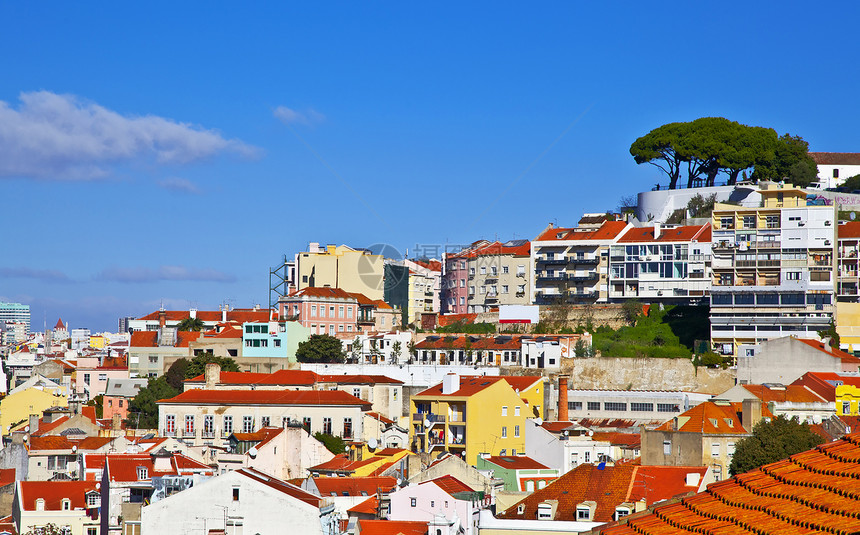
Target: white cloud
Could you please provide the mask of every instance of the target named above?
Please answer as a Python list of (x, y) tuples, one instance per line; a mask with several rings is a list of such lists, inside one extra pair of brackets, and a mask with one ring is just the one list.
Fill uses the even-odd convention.
[(148, 159), (164, 164), (184, 164), (222, 153), (229, 152), (248, 157), (256, 155), (259, 150), (235, 139), (225, 139), (218, 131), (157, 116), (125, 116), (91, 102), (87, 102), (70, 95), (61, 95), (46, 91), (24, 92), (19, 95), (20, 104), (17, 109), (0, 100), (0, 176), (14, 177), (68, 179), (91, 179), (110, 175), (110, 164)]
[(24, 267), (18, 267), (16, 268), (0, 268), (0, 277), (7, 278), (15, 278), (40, 280), (44, 282), (72, 282), (68, 275), (58, 270), (53, 270), (39, 269)]
[(163, 281), (214, 282), (233, 282), (237, 280), (235, 276), (213, 269), (199, 269), (180, 266), (161, 266), (156, 269), (141, 267), (124, 268), (120, 267), (110, 267), (101, 272), (96, 278), (100, 280), (127, 283), (147, 283)]
[(196, 195), (202, 193), (196, 184), (186, 179), (173, 177), (158, 181), (158, 186), (171, 191)]
[(324, 115), (312, 109), (308, 109), (304, 111), (299, 111), (283, 106), (279, 106), (273, 110), (273, 115), (282, 122), (287, 125), (294, 124), (303, 124), (308, 125), (321, 122), (325, 119)]

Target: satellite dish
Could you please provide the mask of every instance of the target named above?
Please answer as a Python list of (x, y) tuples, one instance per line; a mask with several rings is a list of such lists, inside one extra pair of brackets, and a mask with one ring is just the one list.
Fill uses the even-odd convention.
[(368, 441), (368, 446), (370, 449), (374, 449), (377, 448), (378, 444), (378, 442), (376, 438), (370, 438)]
[(431, 423), (430, 420), (425, 418), (424, 422), (424, 427), (429, 427)]
[(77, 447), (78, 446), (74, 445), (72, 447), (72, 452), (75, 453), (77, 452)]
[(535, 423), (539, 426), (541, 426), (543, 422), (542, 418), (538, 417), (534, 419)]
[(29, 424), (28, 426), (25, 426), (24, 431), (25, 432), (29, 432), (30, 430)]
[(97, 482), (95, 486), (96, 490), (100, 490), (100, 482)]
[(254, 446), (249, 449), (247, 453), (251, 458), (255, 458), (257, 455), (258, 451), (256, 447)]

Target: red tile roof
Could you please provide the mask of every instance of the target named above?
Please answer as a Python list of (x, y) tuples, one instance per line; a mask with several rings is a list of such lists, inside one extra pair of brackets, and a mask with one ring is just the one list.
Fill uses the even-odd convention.
[(390, 425), (395, 423), (394, 421), (376, 412), (367, 412), (366, 415), (371, 418), (380, 422)]
[(392, 491), (397, 485), (397, 480), (392, 477), (320, 477), (312, 479), (322, 497), (337, 496), (369, 496), (376, 495), (378, 489), (385, 493)]
[(412, 262), (432, 271), (437, 271), (441, 272), (442, 268), (442, 265), (440, 261), (436, 260), (423, 261), (419, 260), (415, 260)]
[(233, 433), (233, 436), (240, 441), (244, 441), (255, 442), (258, 448), (263, 446), (281, 434), (284, 430), (284, 428), (276, 427), (264, 427), (253, 433)]
[(361, 514), (376, 514), (378, 510), (379, 503), (376, 495), (375, 495), (364, 501), (347, 510), (348, 513)]
[(97, 482), (93, 481), (20, 481), (21, 508), (28, 511), (36, 511), (36, 500), (41, 497), (44, 501), (44, 510), (49, 511), (62, 511), (62, 499), (70, 499), (71, 509), (87, 509), (86, 494), (96, 491)]
[[(648, 505), (681, 494), (698, 491), (698, 486), (686, 486), (686, 476), (690, 473), (696, 473), (700, 482), (708, 467), (641, 466), (630, 464), (607, 466), (603, 469), (591, 464), (582, 464), (543, 488), (535, 492), (496, 516), (505, 519), (537, 519), (537, 505), (547, 500), (559, 500), (554, 520), (572, 521), (577, 520), (576, 505), (584, 501), (592, 501), (597, 504), (592, 522), (607, 522), (613, 519), (616, 506), (626, 502), (633, 502), (645, 498)], [(517, 513), (520, 505), (524, 506), (524, 513)]]
[[(170, 460), (170, 468), (166, 470), (156, 470), (152, 454), (89, 454), (85, 455), (84, 463), (87, 469), (103, 469), (107, 465), (111, 481), (118, 482), (133, 482), (149, 480), (154, 477), (201, 474), (214, 475), (214, 470), (209, 466), (175, 452)], [(147, 472), (147, 477), (140, 479), (137, 467), (145, 468)]]
[(845, 363), (852, 364), (860, 364), (860, 358), (846, 352), (838, 348), (826, 346), (819, 340), (815, 340), (799, 338), (794, 339), (798, 341), (841, 360)]
[(318, 465), (308, 468), (308, 471), (312, 472), (323, 471), (352, 471), (347, 469), (348, 466), (352, 464), (352, 462), (346, 454), (337, 454), (333, 458)]
[(786, 459), (708, 486), (707, 490), (677, 503), (656, 508), (653, 512), (629, 517), (623, 524), (602, 528), (603, 535), (683, 533), (810, 533), (860, 533), (860, 493), (856, 482), (860, 477), (860, 434), (852, 434), (841, 439), (792, 456)]
[(542, 232), (534, 241), (562, 241), (605, 240), (611, 240), (623, 233), (628, 226), (628, 223), (623, 221), (606, 221), (599, 227), (595, 229), (579, 230), (575, 228), (549, 228)]
[(131, 333), (129, 345), (131, 347), (157, 347), (157, 331), (134, 331)]
[[(710, 434), (750, 434), (742, 425), (742, 403), (718, 403), (710, 401), (706, 401), (677, 416), (679, 426), (677, 431), (684, 432), (692, 432)], [(663, 431), (674, 431), (674, 420), (670, 420), (656, 429)], [(762, 402), (762, 416), (773, 418), (773, 414), (769, 411), (767, 402)]]
[(540, 426), (552, 433), (560, 433), (574, 425), (573, 422), (565, 421), (556, 421), (552, 422), (543, 422)]
[(504, 469), (520, 470), (527, 469), (550, 469), (547, 466), (527, 456), (489, 456), (484, 459)]
[(475, 351), (482, 350), (520, 350), (524, 336), (487, 336), (465, 335), (432, 335), (415, 345), (415, 349), (421, 350), (426, 349), (471, 349)]
[(473, 324), (477, 318), (477, 314), (472, 313), (470, 314), (448, 314), (440, 315), (438, 319), (439, 323), (439, 326), (443, 327), (454, 323)]
[(595, 432), (591, 437), (593, 441), (600, 442), (607, 442), (611, 444), (625, 448), (639, 448), (641, 445), (641, 435), (637, 433), (605, 432)]
[(812, 157), (816, 164), (821, 165), (860, 165), (860, 153), (828, 152), (809, 152), (808, 154)]
[(15, 482), (16, 478), (16, 471), (13, 467), (8, 469), (0, 469), (0, 487), (6, 486)]
[(466, 258), (475, 258), (481, 256), (490, 256), (511, 255), (517, 257), (526, 257), (530, 256), (530, 243), (527, 241), (518, 245), (506, 245), (499, 241), (489, 242), (481, 240), (462, 250), (456, 253), (449, 254), (446, 259), (448, 260)]
[(710, 241), (710, 222), (704, 225), (688, 226), (682, 226), (671, 228), (663, 228), (658, 238), (654, 239), (654, 227), (640, 227), (632, 228), (625, 233), (622, 237), (618, 239), (618, 243), (666, 242), (689, 242), (694, 240), (700, 242)]
[(835, 401), (835, 392), (837, 382), (860, 387), (860, 377), (830, 372), (808, 372), (792, 383), (792, 385), (802, 385), (812, 390), (824, 399), (828, 401)]
[(359, 519), (358, 523), (361, 535), (427, 535), (428, 531), (428, 523), (420, 521), (404, 521), (382, 520), (371, 520)]
[(105, 446), (115, 439), (111, 437), (88, 437), (77, 440), (71, 440), (67, 436), (59, 435), (49, 435), (45, 436), (31, 436), (28, 444), (28, 448), (31, 452), (35, 451), (52, 450), (71, 450), (73, 446), (80, 452), (91, 450), (97, 450)]
[(782, 402), (805, 403), (822, 403), (827, 401), (825, 399), (811, 390), (801, 385), (789, 385), (782, 388), (773, 388), (763, 385), (749, 385), (742, 385), (748, 391), (759, 399), (764, 402)]
[(323, 391), (319, 390), (215, 390), (193, 389), (184, 392), (172, 398), (159, 400), (159, 403), (184, 404), (254, 405), (258, 404), (269, 405), (318, 405), (349, 406), (358, 405), (369, 408), (371, 404), (340, 390)]
[(430, 483), (434, 484), (447, 493), (452, 496), (457, 493), (466, 492), (473, 493), (473, 489), (453, 476), (449, 475), (445, 475), (438, 478), (419, 483), (419, 485), (430, 484)]
[(64, 330), (65, 328), (65, 326), (61, 318), (58, 318), (58, 320), (54, 327), (55, 330)]
[(523, 391), (538, 382), (543, 382), (543, 377), (536, 376), (460, 376), (460, 388), (456, 391), (450, 394), (442, 394), (442, 383), (436, 385), (414, 395), (417, 396), (426, 396), (433, 397), (448, 396), (461, 397), (470, 396), (483, 390), (491, 385), (501, 381), (507, 382), (513, 389)]

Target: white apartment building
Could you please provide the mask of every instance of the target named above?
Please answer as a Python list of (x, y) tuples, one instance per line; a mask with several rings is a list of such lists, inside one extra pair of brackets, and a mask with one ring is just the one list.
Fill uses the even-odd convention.
[(711, 398), (711, 394), (683, 391), (634, 390), (610, 390), (568, 389), (568, 415), (570, 419), (620, 419), (644, 421), (664, 421)]
[(838, 242), (837, 253), (837, 300), (841, 302), (848, 302), (857, 303), (860, 299), (860, 262), (860, 225), (860, 221), (840, 221), (837, 228), (837, 238)]
[(539, 305), (560, 304), (578, 304), (608, 301), (609, 291), (609, 248), (619, 240), (633, 226), (623, 221), (604, 221), (598, 226), (582, 226), (571, 228), (557, 228), (550, 224), (531, 244), (531, 262), (534, 280), (532, 302)]
[(650, 302), (664, 302), (668, 304), (698, 304), (708, 299), (711, 283), (711, 228), (709, 224), (689, 226), (671, 226), (656, 224), (652, 226), (633, 228), (624, 233), (610, 249), (609, 286), (609, 300), (617, 302), (629, 299), (637, 299)]
[(738, 344), (753, 344), (765, 340), (791, 335), (803, 338), (818, 338), (817, 331), (828, 326), (835, 315), (835, 255), (836, 251), (835, 210), (833, 206), (807, 206), (805, 191), (787, 184), (766, 183), (761, 186), (762, 203), (761, 207), (744, 207), (717, 203), (712, 215), (712, 254), (713, 284), (711, 290), (711, 339), (714, 349), (722, 354), (737, 356)]

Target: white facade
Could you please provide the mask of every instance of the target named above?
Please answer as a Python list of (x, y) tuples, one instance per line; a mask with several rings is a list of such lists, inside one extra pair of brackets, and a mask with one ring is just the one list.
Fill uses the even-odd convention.
[(568, 410), (569, 418), (574, 419), (588, 418), (593, 419), (623, 419), (645, 421), (664, 421), (711, 398), (711, 394), (677, 391), (619, 390), (600, 390), (568, 389)]
[(420, 483), (412, 483), (407, 486), (389, 494), (390, 506), (389, 520), (399, 521), (406, 520), (416, 520), (430, 522), (439, 521), (442, 516), (449, 522), (459, 523), (465, 535), (478, 535), (479, 513), (485, 505), (489, 505), (490, 497), (485, 497), (483, 502), (477, 499), (478, 493), (474, 493), (474, 499), (457, 499), (441, 488), (433, 480)]
[[(408, 345), (412, 340), (412, 333), (408, 331), (395, 331), (397, 332), (363, 333), (357, 334), (353, 341), (341, 340), (354, 362), (365, 363), (392, 364), (397, 365), (406, 363), (409, 359)], [(399, 341), (399, 355), (395, 357), (394, 352)]]
[(245, 469), (226, 473), (162, 500), (143, 507), (141, 515), (141, 534), (184, 535), (190, 533), (209, 533), (213, 530), (224, 530), (225, 535), (263, 534), (288, 532), (297, 535), (335, 535), (338, 531), (332, 505), (323, 499), (318, 506), (301, 499), (311, 495), (297, 487), (255, 471)]
[(591, 432), (583, 429), (578, 430), (583, 434), (563, 434), (558, 435), (545, 429), (534, 419), (527, 419), (525, 426), (525, 455), (551, 468), (559, 470), (560, 475), (565, 474), (580, 464), (614, 460), (622, 457), (621, 452), (616, 450), (609, 442), (594, 441), (591, 437)]

